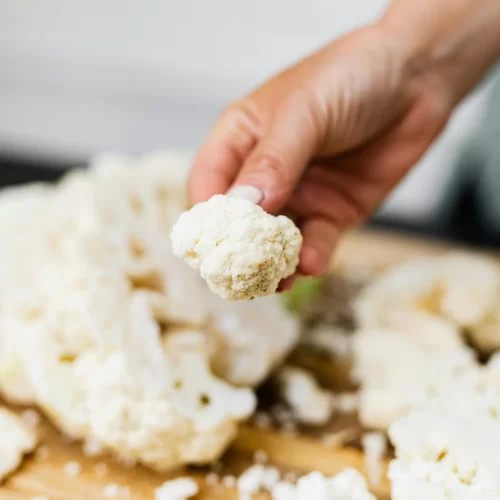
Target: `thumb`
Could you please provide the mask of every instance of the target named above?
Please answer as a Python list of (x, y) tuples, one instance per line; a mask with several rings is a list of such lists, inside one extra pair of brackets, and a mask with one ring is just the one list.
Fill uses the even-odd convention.
[(312, 122), (312, 117), (306, 118), (292, 108), (287, 113), (276, 116), (251, 153), (246, 159), (228, 193), (235, 195), (252, 189), (254, 201), (260, 204), (265, 211), (272, 213), (279, 212), (287, 202), (294, 190), (315, 152), (317, 144), (315, 132), (316, 128)]

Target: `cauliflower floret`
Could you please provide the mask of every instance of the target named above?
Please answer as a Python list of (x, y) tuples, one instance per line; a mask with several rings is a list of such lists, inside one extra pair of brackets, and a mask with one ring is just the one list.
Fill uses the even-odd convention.
[(296, 486), (286, 482), (280, 482), (276, 484), (272, 491), (272, 496), (273, 500), (307, 500), (311, 499), (318, 500), (375, 500), (375, 497), (368, 490), (366, 482), (364, 478), (358, 471), (349, 468), (331, 478), (327, 478), (319, 472), (313, 472), (299, 479)]
[(103, 345), (97, 345), (65, 357), (63, 345), (50, 335), (51, 331), (46, 329), (30, 343), (32, 349), (30, 371), (38, 403), (70, 437), (89, 439), (125, 459), (139, 461), (159, 471), (167, 470), (187, 463), (204, 464), (218, 458), (235, 435), (238, 421), (248, 417), (254, 410), (255, 398), (251, 390), (234, 388), (213, 376), (208, 365), (208, 354), (203, 350), (203, 346), (186, 343), (171, 354), (161, 347), (160, 328), (154, 320), (146, 296), (138, 292), (132, 299), (128, 309), (127, 334), (121, 349), (110, 349)]
[(482, 256), (453, 253), (434, 258), (413, 260), (391, 268), (376, 279), (364, 289), (356, 303), (356, 314), (358, 322), (362, 327), (373, 328), (401, 328), (401, 324), (397, 325), (398, 313), (405, 316), (424, 313), (437, 319), (466, 330), (475, 344), (486, 352), (500, 347), (500, 322), (498, 313), (500, 302), (500, 268), (494, 261)]
[(389, 433), (391, 440), (395, 447), (397, 459), (391, 463), (390, 472), (394, 500), (425, 498), (448, 499), (500, 499), (500, 460), (496, 451), (500, 445), (500, 399), (499, 392), (479, 379), (475, 379), (455, 386), (420, 405), (405, 417), (390, 426)]
[(212, 365), (215, 372), (230, 382), (237, 385), (256, 385), (262, 382), (274, 366), (281, 362), (298, 340), (300, 332), (300, 326), (298, 320), (289, 314), (282, 305), (278, 297), (274, 296), (259, 298), (253, 301), (235, 302), (228, 302), (209, 292), (209, 297), (206, 303), (210, 309), (210, 334), (216, 343), (217, 347), (212, 359)]
[(354, 362), (353, 375), (361, 385), (360, 396), (359, 418), (364, 425), (378, 429), (385, 429), (390, 423), (406, 414), (416, 405), (458, 380), (476, 372), (479, 368), (474, 358), (473, 352), (459, 342), (455, 342), (456, 337), (450, 336), (447, 341), (435, 342), (432, 338), (433, 330), (422, 331), (420, 335), (414, 335), (399, 331), (383, 330), (361, 330), (355, 334), (354, 345)]
[(334, 411), (334, 394), (321, 388), (310, 373), (300, 368), (287, 365), (280, 369), (277, 375), (277, 379), (280, 387), (282, 399), (291, 406), (294, 415), (299, 422), (312, 425), (321, 425), (327, 423), (330, 419)]
[(209, 201), (195, 205), (192, 209), (182, 214), (172, 230), (171, 237), (174, 254), (185, 259), (190, 266), (200, 271), (201, 275), (207, 282), (211, 291), (225, 299), (232, 300), (246, 300), (274, 294), (280, 281), (294, 273), (298, 264), (302, 240), (300, 232), (291, 220), (284, 216), (275, 217), (267, 213), (260, 207), (247, 200), (223, 195), (215, 195)]
[(33, 429), (24, 423), (23, 420), (4, 408), (0, 408), (0, 482), (20, 465), (24, 455), (33, 451), (37, 443), (37, 436)]

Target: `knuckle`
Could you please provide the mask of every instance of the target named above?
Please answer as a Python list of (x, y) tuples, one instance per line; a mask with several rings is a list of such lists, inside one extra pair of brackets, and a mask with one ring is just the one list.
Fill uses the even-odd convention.
[(230, 128), (240, 130), (252, 136), (259, 136), (262, 129), (262, 114), (259, 110), (258, 105), (248, 98), (247, 99), (236, 101), (232, 103), (224, 110), (220, 119), (220, 122)]
[(256, 174), (264, 173), (268, 179), (275, 184), (287, 184), (292, 180), (288, 169), (287, 169), (285, 160), (281, 155), (271, 148), (268, 148), (261, 152), (258, 152), (252, 160), (253, 169)]

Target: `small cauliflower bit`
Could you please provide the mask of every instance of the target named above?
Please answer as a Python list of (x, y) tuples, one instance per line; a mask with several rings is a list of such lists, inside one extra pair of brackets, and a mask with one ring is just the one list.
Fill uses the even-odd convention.
[(272, 490), (272, 500), (279, 500), (375, 500), (375, 498), (368, 490), (366, 482), (363, 476), (357, 471), (353, 469), (347, 469), (331, 478), (327, 478), (319, 472), (313, 472), (300, 478), (295, 486), (291, 483), (285, 482), (280, 482), (276, 484)]
[(363, 449), (365, 457), (365, 463), (370, 485), (375, 488), (379, 486), (382, 475), (382, 462), (387, 450), (387, 439), (385, 433), (375, 432), (364, 433), (361, 439)]
[(212, 292), (227, 300), (247, 300), (274, 294), (281, 280), (294, 274), (299, 261), (299, 254), (302, 244), (302, 237), (298, 229), (291, 220), (284, 216), (276, 217), (266, 213), (262, 208), (245, 199), (216, 194), (210, 200), (196, 205), (190, 210), (181, 215), (171, 232), (172, 247), (174, 254), (184, 259), (193, 268), (199, 270)]
[(359, 395), (360, 399), (359, 414), (360, 421), (367, 427), (384, 430), (394, 421), (408, 413), (413, 407), (459, 380), (476, 372), (479, 368), (471, 350), (459, 342), (453, 347), (454, 342), (436, 344), (431, 337), (432, 330), (422, 331), (420, 335), (410, 335), (400, 331), (382, 330), (361, 330), (355, 334), (354, 345), (354, 361), (353, 376), (361, 385)]
[(330, 419), (334, 411), (334, 394), (321, 388), (310, 372), (303, 369), (287, 365), (280, 369), (277, 376), (282, 398), (292, 409), (294, 415), (297, 420), (302, 423), (312, 425), (321, 425), (327, 423)]
[(405, 417), (392, 424), (389, 430), (389, 436), (395, 448), (396, 458), (390, 465), (389, 475), (393, 500), (442, 499), (500, 499), (500, 459), (497, 451), (500, 445), (500, 396), (497, 379), (488, 384), (488, 378), (478, 377), (464, 382), (442, 393), (420, 405)]
[(79, 462), (73, 461), (69, 461), (71, 462), (67, 462), (64, 466), (64, 470), (66, 476), (75, 477), (81, 474), (81, 465)]
[(238, 479), (236, 484), (240, 499), (243, 500), (251, 499), (253, 494), (255, 494), (261, 491), (271, 490), (276, 485), (280, 479), (280, 471), (275, 467), (271, 466), (267, 466), (260, 464), (256, 464), (245, 471)]
[(24, 423), (23, 420), (4, 408), (0, 408), (0, 483), (7, 476), (19, 467), (24, 455), (31, 452), (35, 449), (37, 442), (37, 438), (36, 434), (32, 428)]
[(186, 477), (175, 479), (164, 482), (160, 487), (155, 490), (155, 500), (188, 500), (197, 494), (199, 490), (198, 484), (193, 479)]

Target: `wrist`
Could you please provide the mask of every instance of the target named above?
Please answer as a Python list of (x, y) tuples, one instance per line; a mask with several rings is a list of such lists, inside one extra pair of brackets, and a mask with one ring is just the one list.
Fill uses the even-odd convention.
[(456, 105), (482, 78), (500, 56), (500, 2), (496, 0), (418, 0), (394, 0), (390, 7), (378, 24), (380, 29), (397, 43), (401, 51), (406, 73), (410, 78), (425, 81), (430, 81), (443, 89), (452, 106)]

